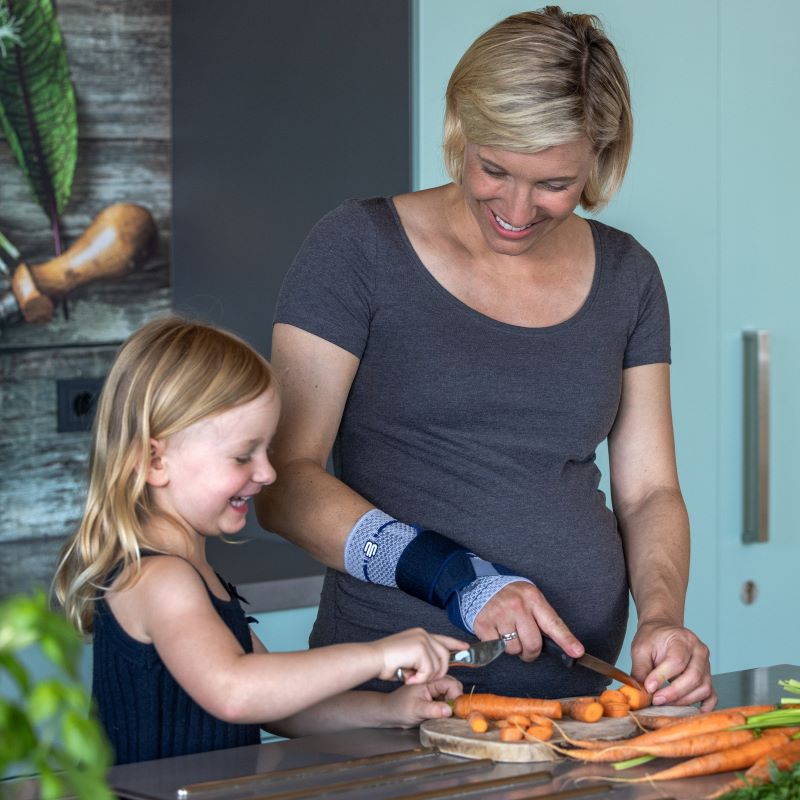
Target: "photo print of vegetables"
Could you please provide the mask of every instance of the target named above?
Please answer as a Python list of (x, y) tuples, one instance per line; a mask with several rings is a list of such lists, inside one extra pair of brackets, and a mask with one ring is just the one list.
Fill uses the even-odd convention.
[(0, 276), (7, 284), (0, 292), (0, 329), (20, 322), (45, 323), (52, 321), (58, 300), (68, 317), (67, 293), (87, 282), (122, 276), (146, 259), (153, 250), (157, 235), (155, 220), (147, 209), (134, 203), (117, 203), (99, 211), (88, 228), (65, 250), (61, 217), (70, 200), (78, 155), (78, 118), (75, 88), (72, 83), (67, 53), (52, 0), (0, 0), (0, 122), (2, 133), (27, 180), (33, 197), (44, 214), (42, 233), (49, 230), (54, 258), (34, 266), (4, 232), (0, 215)]
[[(169, 0), (116, 0), (112, 3), (78, 0), (0, 0), (0, 431), (0, 599), (49, 585), (59, 549), (80, 519), (87, 471), (89, 414), (118, 347), (134, 329), (172, 308), (170, 253), (172, 205), (171, 21)], [(71, 410), (83, 420), (83, 427), (64, 425), (62, 421)]]

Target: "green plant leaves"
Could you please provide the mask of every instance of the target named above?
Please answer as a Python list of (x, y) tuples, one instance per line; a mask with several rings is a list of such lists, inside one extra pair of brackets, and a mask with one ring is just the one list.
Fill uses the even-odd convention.
[[(0, 780), (4, 776), (9, 766), (18, 763), (30, 764), (39, 772), (42, 799), (63, 797), (65, 786), (80, 797), (112, 798), (105, 781), (105, 772), (111, 761), (111, 752), (103, 731), (90, 714), (90, 699), (78, 676), (81, 645), (78, 635), (65, 618), (50, 609), (44, 591), (29, 595), (16, 595), (0, 602), (0, 678), (11, 676), (18, 692), (18, 698), (0, 697)], [(36, 645), (58, 671), (58, 676), (34, 681), (17, 654)]]
[(61, 213), (69, 200), (77, 157), (77, 117), (75, 93), (70, 76), (66, 52), (51, 0), (0, 0), (0, 15), (7, 18), (21, 44), (17, 44), (7, 38), (0, 54), (0, 127), (30, 184), (36, 200), (51, 221)]

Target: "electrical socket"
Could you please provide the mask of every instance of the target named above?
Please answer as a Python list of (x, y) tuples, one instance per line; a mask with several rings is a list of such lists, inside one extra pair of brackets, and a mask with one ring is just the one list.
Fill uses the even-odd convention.
[(99, 396), (103, 383), (103, 378), (75, 378), (69, 379), (57, 380), (57, 432), (85, 432), (90, 430), (92, 426)]

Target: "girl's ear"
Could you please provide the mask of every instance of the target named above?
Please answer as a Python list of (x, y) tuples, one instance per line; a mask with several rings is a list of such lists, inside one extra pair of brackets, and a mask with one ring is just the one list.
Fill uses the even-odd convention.
[(164, 446), (162, 441), (150, 438), (150, 447), (147, 462), (146, 480), (147, 484), (156, 487), (162, 487), (166, 485), (168, 481), (166, 463), (163, 457), (164, 451)]

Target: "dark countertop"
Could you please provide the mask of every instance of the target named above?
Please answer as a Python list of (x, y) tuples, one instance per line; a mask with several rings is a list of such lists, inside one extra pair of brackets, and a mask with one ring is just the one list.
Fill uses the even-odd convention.
[[(110, 781), (123, 797), (175, 800), (178, 788), (194, 783), (294, 769), (419, 748), (418, 731), (380, 730), (370, 729), (337, 734), (307, 737), (257, 746), (118, 767), (111, 770)], [(427, 789), (460, 786), (463, 793), (472, 782), (518, 776), (547, 770), (553, 777), (517, 789), (495, 792), (481, 791), (473, 796), (505, 800), (524, 797), (544, 797), (555, 791), (581, 789), (597, 794), (603, 786), (592, 789), (592, 782), (575, 782), (581, 771), (588, 772), (586, 767), (561, 762), (554, 765), (549, 763), (489, 765), (488, 769), (434, 780), (407, 782), (334, 793), (341, 798), (393, 798), (406, 797)], [(388, 775), (403, 771), (459, 764), (470, 770), (475, 765), (463, 759), (439, 755), (405, 760), (402, 767), (392, 763), (358, 767), (337, 774), (329, 772), (316, 778), (306, 775), (292, 780), (268, 779), (241, 791), (228, 787), (221, 791), (191, 795), (206, 798), (250, 798), (294, 795), (294, 790), (316, 786), (326, 787), (325, 794), (331, 794), (332, 784), (343, 780)], [(720, 698), (720, 707), (748, 704), (777, 703), (782, 693), (777, 680), (799, 676), (800, 665), (777, 665), (714, 676), (714, 683)], [(613, 788), (613, 800), (628, 798), (700, 798), (733, 776), (726, 775), (694, 780), (665, 783), (656, 788), (646, 785)], [(613, 774), (612, 768), (591, 766), (591, 774)]]
[[(614, 800), (655, 800), (701, 798), (732, 778), (731, 774), (697, 779), (631, 786), (612, 786), (596, 781), (597, 775), (614, 775), (612, 767), (604, 765), (577, 765), (572, 762), (513, 764), (485, 764), (435, 753), (407, 755), (403, 759), (333, 768), (323, 766), (420, 748), (417, 730), (369, 729), (305, 738), (115, 767), (110, 771), (109, 780), (120, 798), (132, 800), (179, 800), (178, 790), (198, 783), (261, 775), (257, 781), (234, 787), (229, 784), (214, 790), (192, 790), (186, 798), (208, 800), (245, 800), (332, 796), (349, 800), (375, 800), (382, 798), (426, 800), (447, 796), (518, 800), (525, 798), (577, 797), (606, 795)], [(777, 703), (782, 694), (777, 680), (800, 676), (800, 666), (784, 664), (717, 675), (713, 680), (720, 698), (719, 707), (749, 704)], [(36, 796), (33, 780), (3, 783), (13, 800), (29, 800)], [(461, 771), (446, 777), (421, 776), (414, 780), (397, 781), (396, 775), (444, 767)], [(516, 788), (491, 791), (469, 786), (487, 780), (506, 780), (516, 778), (526, 782)], [(336, 783), (371, 778), (371, 785), (339, 790)], [(288, 770), (303, 771), (303, 775), (279, 776), (274, 773)], [(643, 767), (626, 771), (626, 776), (642, 775), (647, 769)], [(537, 778), (532, 774), (545, 772)]]

